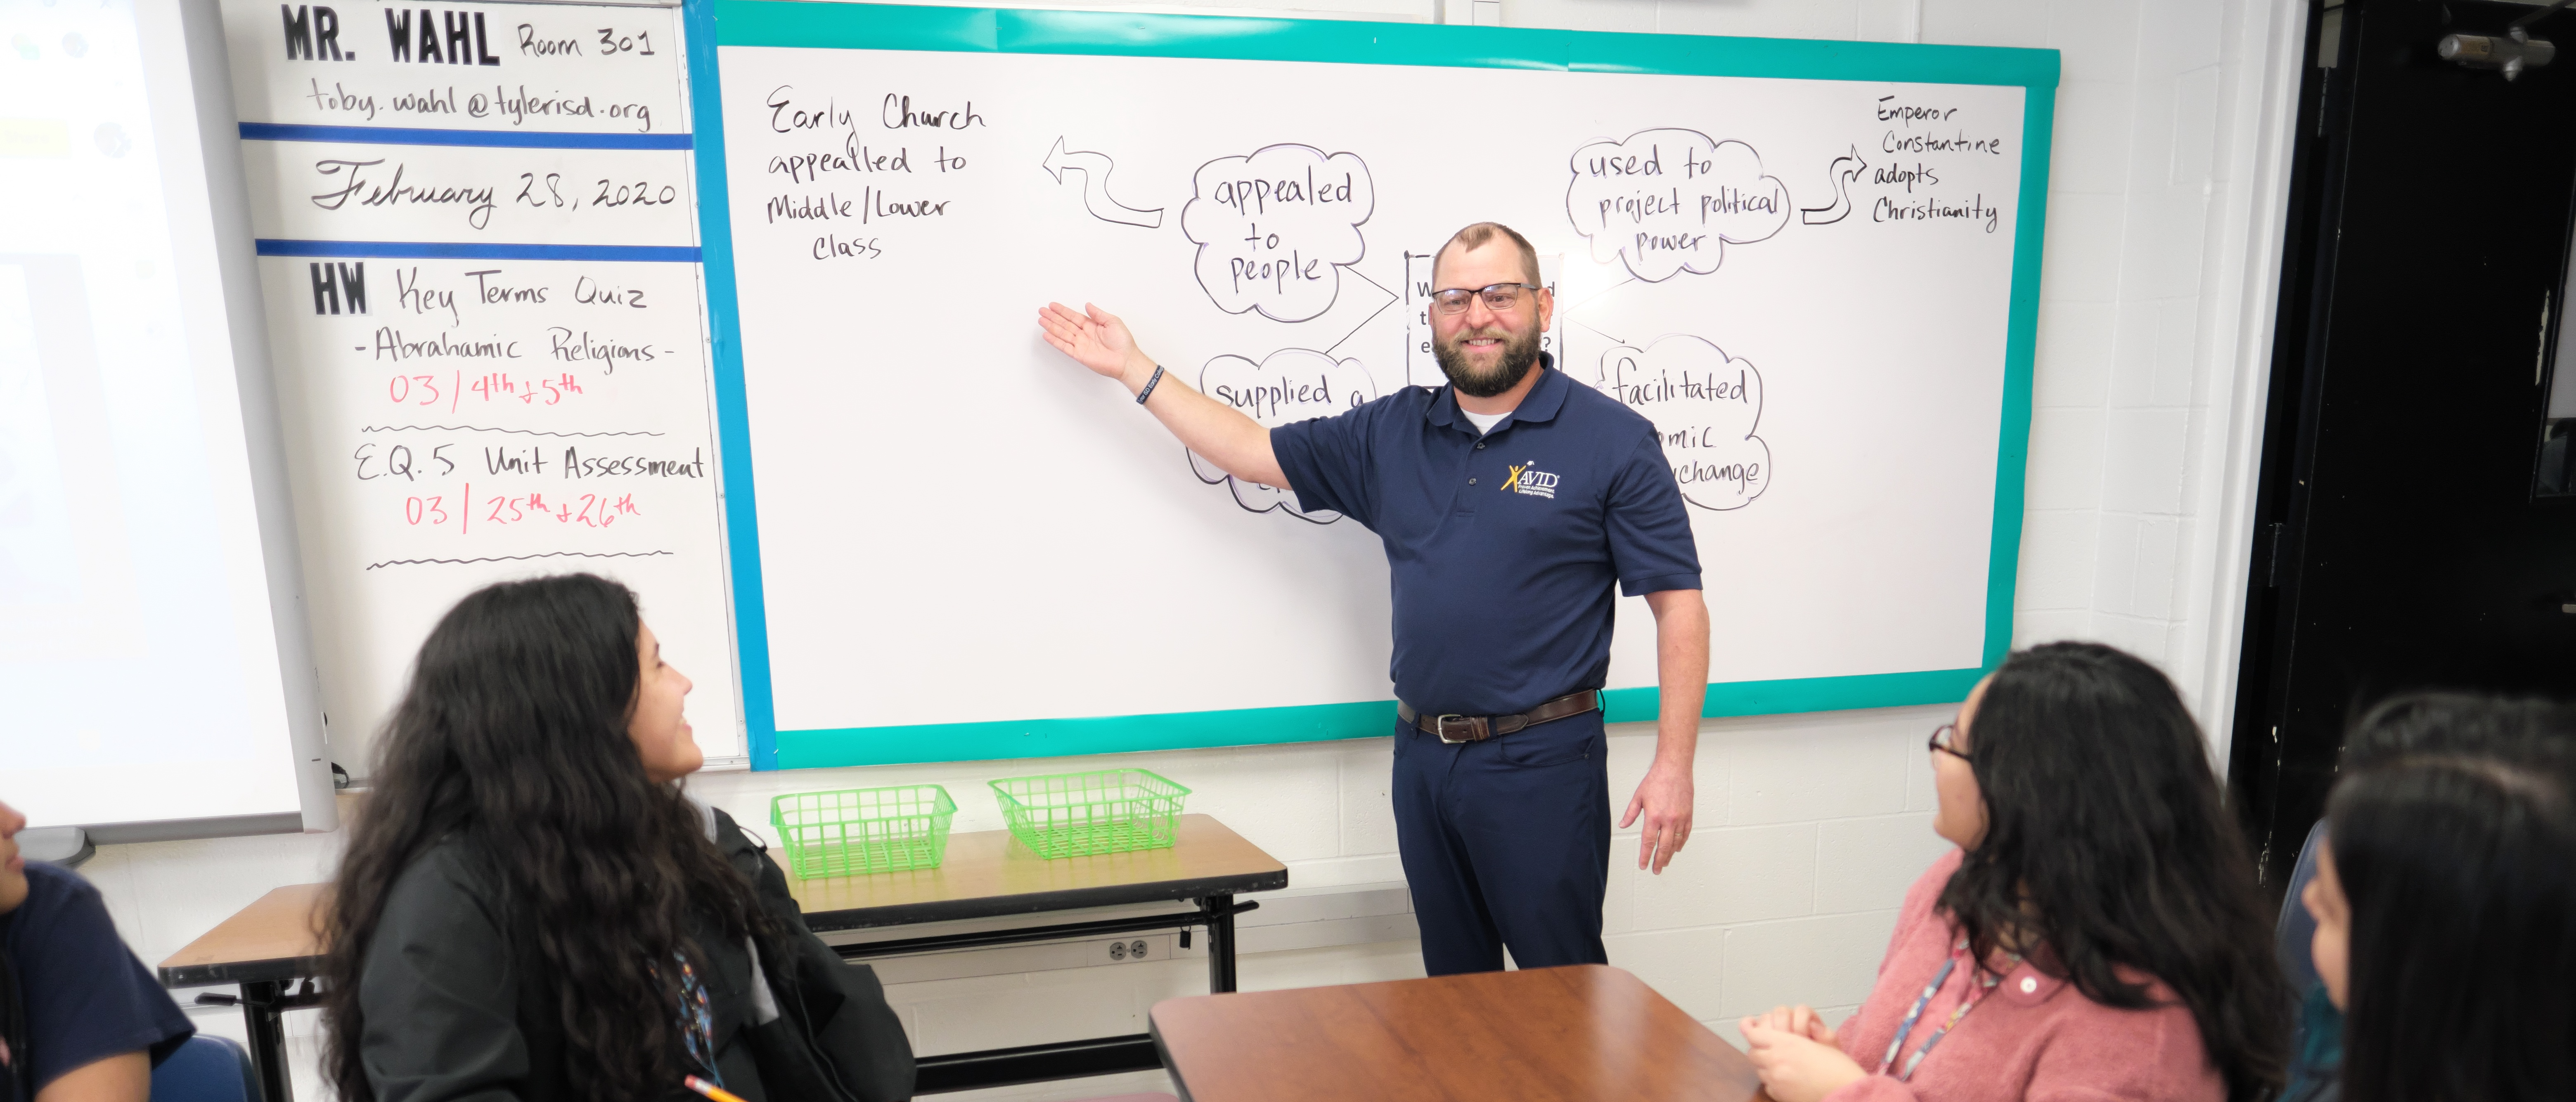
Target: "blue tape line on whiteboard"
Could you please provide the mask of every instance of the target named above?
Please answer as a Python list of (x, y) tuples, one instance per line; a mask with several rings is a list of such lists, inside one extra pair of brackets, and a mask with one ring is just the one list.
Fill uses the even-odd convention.
[(245, 140), (324, 142), (465, 147), (648, 150), (692, 150), (692, 135), (459, 130), (240, 122), (240, 136)]
[(701, 260), (700, 247), (684, 246), (549, 245), (545, 244), (329, 241), (287, 239), (257, 239), (256, 254), (264, 256), (423, 259), (627, 261), (695, 263)]

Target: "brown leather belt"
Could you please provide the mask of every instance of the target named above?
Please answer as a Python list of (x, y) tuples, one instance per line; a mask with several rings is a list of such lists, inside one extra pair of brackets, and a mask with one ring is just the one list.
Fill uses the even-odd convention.
[(1400, 720), (1449, 744), (1474, 742), (1513, 733), (1531, 726), (1592, 711), (1599, 706), (1597, 690), (1585, 690), (1545, 701), (1522, 714), (1494, 716), (1470, 716), (1455, 714), (1430, 715), (1419, 712), (1408, 704), (1398, 700), (1398, 712)]

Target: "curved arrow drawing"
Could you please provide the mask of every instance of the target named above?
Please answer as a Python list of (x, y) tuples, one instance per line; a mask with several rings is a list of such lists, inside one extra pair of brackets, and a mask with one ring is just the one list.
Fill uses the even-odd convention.
[(1115, 164), (1106, 154), (1090, 151), (1067, 151), (1064, 138), (1059, 137), (1041, 165), (1061, 184), (1066, 170), (1080, 171), (1084, 176), (1083, 195), (1084, 205), (1093, 216), (1105, 221), (1150, 229), (1159, 228), (1164, 208), (1139, 210), (1122, 205), (1109, 195), (1105, 183)]
[(1858, 154), (1856, 144), (1848, 155), (1836, 158), (1828, 169), (1836, 199), (1831, 205), (1815, 208), (1801, 208), (1802, 221), (1810, 226), (1838, 223), (1850, 213), (1850, 203), (1847, 193), (1847, 185), (1868, 167)]

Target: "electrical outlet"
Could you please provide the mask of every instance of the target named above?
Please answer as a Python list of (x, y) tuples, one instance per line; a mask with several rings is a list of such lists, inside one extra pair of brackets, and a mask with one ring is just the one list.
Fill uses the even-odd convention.
[(1110, 941), (1106, 946), (1106, 953), (1109, 960), (1115, 962), (1142, 961), (1160, 955), (1155, 950), (1154, 944), (1144, 939)]

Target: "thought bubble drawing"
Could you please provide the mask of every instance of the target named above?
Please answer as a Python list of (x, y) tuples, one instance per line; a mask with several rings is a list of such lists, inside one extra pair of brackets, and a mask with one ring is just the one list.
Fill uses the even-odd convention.
[(1606, 264), (1616, 257), (1640, 280), (1659, 283), (1683, 271), (1704, 275), (1720, 267), (1726, 245), (1757, 242), (1773, 236), (1786, 224), (1792, 208), (1783, 182), (1764, 174), (1758, 152), (1741, 141), (1718, 142), (1690, 129), (1651, 129), (1619, 142), (1597, 141), (1579, 148), (1571, 158), (1567, 209), (1575, 230), (1589, 240), (1594, 261)]
[(1358, 227), (1373, 214), (1374, 193), (1367, 167), (1357, 154), (1329, 153), (1301, 144), (1276, 144), (1242, 157), (1219, 158), (1202, 166), (1194, 176), (1195, 193), (1180, 216), (1183, 233), (1199, 246), (1193, 266), (1199, 282), (1218, 307), (1231, 314), (1253, 310), (1276, 321), (1299, 322), (1319, 316), (1332, 306), (1339, 289), (1340, 267), (1360, 260), (1366, 248)]
[(1612, 348), (1601, 356), (1596, 387), (1646, 416), (1655, 424), (1665, 455), (1687, 503), (1716, 512), (1741, 508), (1764, 493), (1772, 474), (1769, 445), (1756, 432), (1764, 405), (1761, 375), (1749, 361), (1730, 357), (1714, 343), (1692, 335), (1667, 335), (1641, 349), (1624, 345)]
[[(1203, 366), (1198, 382), (1203, 394), (1242, 412), (1266, 428), (1342, 413), (1379, 396), (1371, 372), (1357, 359), (1336, 360), (1329, 354), (1302, 349), (1278, 350), (1258, 364), (1242, 356), (1222, 355)], [(1208, 485), (1228, 484), (1239, 506), (1254, 513), (1276, 510), (1320, 525), (1340, 519), (1341, 514), (1329, 511), (1305, 512), (1298, 507), (1294, 493), (1234, 478), (1192, 451), (1188, 456), (1195, 474)]]

